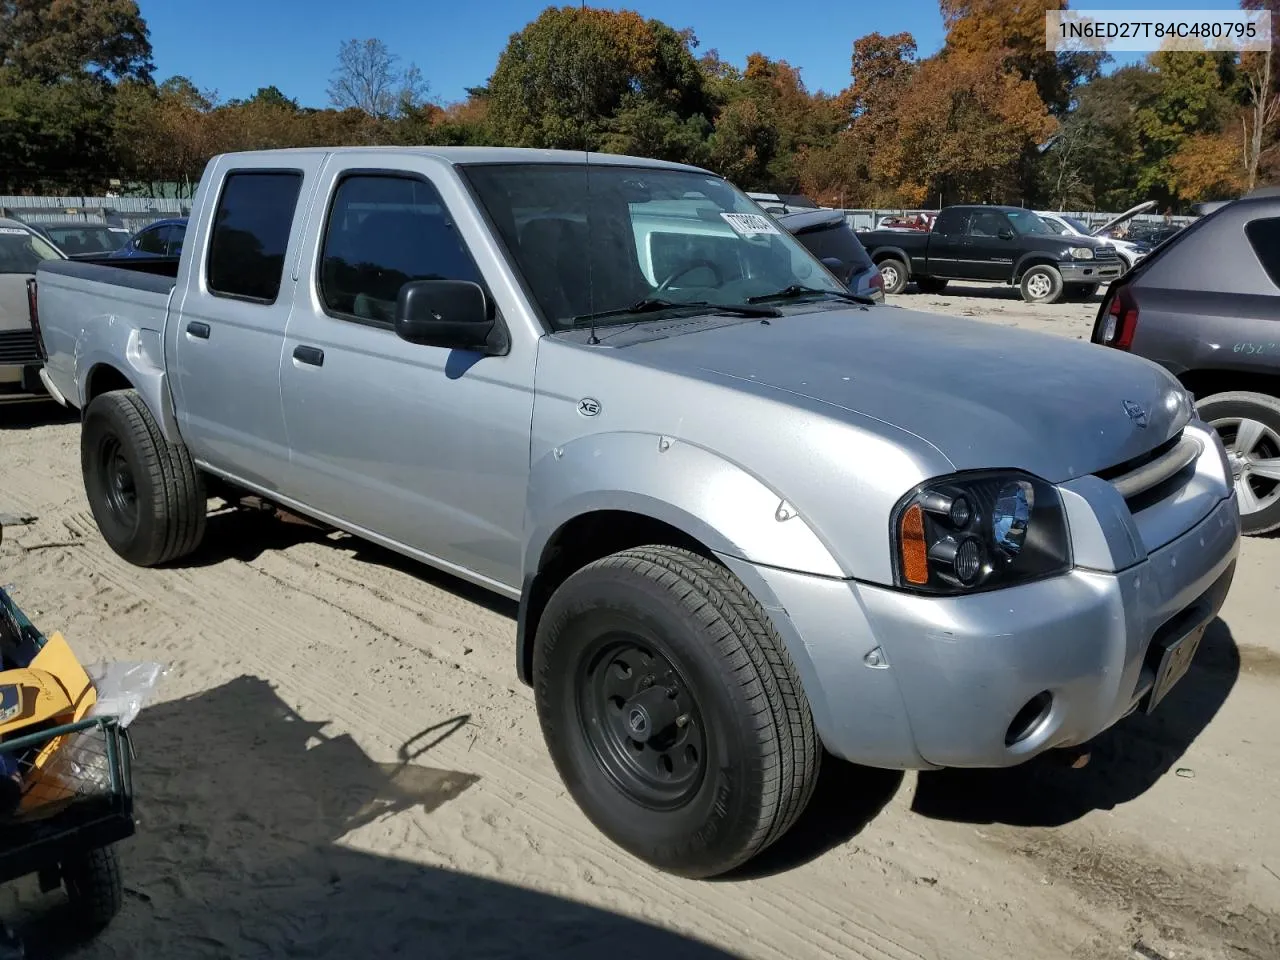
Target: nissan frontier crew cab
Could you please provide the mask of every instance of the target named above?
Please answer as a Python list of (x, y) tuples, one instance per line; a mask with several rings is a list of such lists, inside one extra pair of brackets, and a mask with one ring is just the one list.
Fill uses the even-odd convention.
[(783, 835), (807, 806), (824, 748), (838, 758), (886, 768), (1003, 767), (1092, 738), (1133, 711), (1152, 711), (1185, 672), (1234, 575), (1240, 525), (1226, 453), (1175, 379), (1154, 363), (1085, 343), (865, 303), (736, 187), (700, 168), (621, 156), (495, 148), (339, 148), (218, 155), (205, 168), (180, 259), (133, 264), (42, 263), (30, 302), (55, 394), (82, 412), (81, 460), (86, 492), (102, 536), (125, 560), (144, 566), (176, 562), (198, 548), (212, 491), (240, 493), (370, 540), (519, 601), (515, 668), (533, 688), (545, 742), (570, 793), (598, 828), (629, 852), (666, 871), (702, 878), (735, 868)]

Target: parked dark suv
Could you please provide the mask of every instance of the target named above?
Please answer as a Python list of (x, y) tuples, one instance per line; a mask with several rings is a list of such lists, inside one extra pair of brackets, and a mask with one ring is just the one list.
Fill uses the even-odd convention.
[(884, 297), (884, 281), (878, 269), (841, 210), (818, 209), (775, 216), (777, 221), (812, 253), (826, 264), (841, 281), (847, 284), (852, 292), (883, 303)]
[(1200, 417), (1217, 429), (1226, 446), (1236, 485), (1243, 533), (1256, 535), (1280, 528), (1280, 189), (1270, 188), (1224, 205), (1169, 238), (1108, 289), (1095, 322), (1092, 342), (1131, 352), (1157, 362), (1175, 374), (1195, 398)]

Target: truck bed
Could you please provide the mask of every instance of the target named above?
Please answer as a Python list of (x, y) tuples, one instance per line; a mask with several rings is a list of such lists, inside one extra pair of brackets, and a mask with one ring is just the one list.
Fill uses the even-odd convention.
[(47, 354), (44, 371), (57, 391), (71, 406), (82, 407), (86, 380), (100, 357), (129, 357), (135, 362), (162, 367), (161, 336), (178, 269), (178, 258), (130, 259), (96, 258), (92, 260), (50, 261), (40, 265), (36, 275), (40, 331)]

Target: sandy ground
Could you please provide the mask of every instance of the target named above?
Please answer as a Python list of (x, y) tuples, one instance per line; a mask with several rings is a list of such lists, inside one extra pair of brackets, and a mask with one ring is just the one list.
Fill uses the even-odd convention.
[[(830, 763), (803, 824), (748, 872), (721, 882), (686, 882), (655, 873), (613, 848), (587, 823), (561, 787), (542, 746), (529, 692), (514, 679), (514, 606), (359, 542), (244, 514), (215, 516), (201, 554), (181, 568), (147, 571), (131, 568), (107, 550), (86, 508), (78, 469), (78, 427), (46, 403), (0, 410), (0, 512), (32, 512), (36, 523), (4, 532), (0, 576), (41, 626), (64, 631), (83, 659), (157, 659), (172, 666), (155, 703), (134, 724), (139, 834), (122, 845), (127, 901), (116, 922), (90, 945), (70, 942), (57, 896), (41, 898), (31, 884), (6, 887), (2, 912), (28, 921), (32, 955), (91, 957), (636, 957), (867, 958), (871, 960), (1119, 960), (1274, 960), (1280, 956), (1280, 645), (1275, 636), (1280, 540), (1248, 540), (1228, 605), (1189, 674), (1154, 717), (1134, 717), (1099, 739), (1091, 764), (1079, 772), (1045, 760), (1006, 772), (893, 774)], [(897, 304), (1087, 337), (1097, 303), (1030, 308), (1003, 291), (895, 297)]]

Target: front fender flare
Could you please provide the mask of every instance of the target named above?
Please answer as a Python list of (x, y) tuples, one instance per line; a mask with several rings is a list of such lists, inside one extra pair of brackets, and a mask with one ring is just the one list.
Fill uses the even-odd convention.
[(621, 511), (652, 518), (680, 531), (722, 557), (834, 578), (847, 576), (807, 520), (774, 489), (739, 466), (697, 445), (654, 434), (615, 433), (586, 437), (555, 448), (532, 465), (526, 511), (526, 535), (516, 646), (517, 668), (521, 681), (529, 683), (534, 624), (530, 623), (530, 602), (548, 545), (563, 526), (578, 517), (598, 511)]
[(531, 467), (526, 517), (526, 541), (523, 570), (526, 577), (536, 574), (548, 541), (565, 523), (587, 512), (610, 510), (638, 513), (674, 526), (714, 551), (762, 565), (835, 578), (847, 575), (807, 520), (778, 492), (745, 469), (695, 444), (645, 433), (613, 433), (582, 438), (550, 451)]

